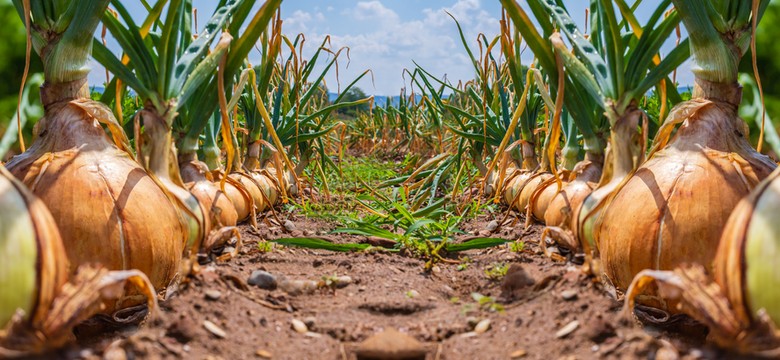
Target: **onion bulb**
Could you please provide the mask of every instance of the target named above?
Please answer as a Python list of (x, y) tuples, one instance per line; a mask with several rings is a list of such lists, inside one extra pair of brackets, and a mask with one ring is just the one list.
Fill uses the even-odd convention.
[(756, 187), (753, 192), (739, 203), (727, 221), (714, 262), (714, 273), (716, 282), (723, 288), (739, 319), (749, 322), (755, 322), (763, 311), (776, 327), (780, 327), (780, 271), (777, 262), (780, 257), (780, 228), (776, 218), (780, 208), (780, 173), (777, 169), (772, 175)]
[(550, 202), (544, 214), (544, 221), (547, 226), (554, 226), (566, 229), (572, 229), (572, 215), (575, 209), (578, 209), (584, 200), (593, 190), (596, 186), (601, 175), (602, 162), (598, 161), (584, 160), (576, 165), (571, 173), (570, 181), (562, 189)]
[[(176, 278), (181, 260), (186, 229), (180, 222), (173, 204), (161, 189), (126, 151), (120, 150), (108, 137), (100, 124), (108, 124), (115, 138), (124, 137), (118, 124), (106, 106), (82, 97), (47, 103), (45, 115), (39, 124), (38, 137), (26, 152), (11, 159), (7, 166), (8, 170), (23, 182), (49, 209), (61, 233), (66, 254), (73, 265), (70, 273), (74, 273), (78, 264), (99, 263), (112, 270), (138, 269), (147, 275), (156, 289), (165, 289)], [(137, 305), (138, 301), (120, 301), (107, 308), (109, 312), (127, 306)], [(46, 94), (57, 89), (47, 89), (44, 84), (42, 99), (50, 98)], [(81, 94), (86, 97), (86, 82), (82, 82)], [(126, 147), (126, 140), (116, 142)]]
[(215, 184), (212, 177), (205, 164), (196, 160), (185, 162), (179, 164), (182, 177), (186, 187), (190, 192), (194, 196), (207, 212), (212, 228), (217, 229), (224, 226), (235, 226), (238, 221), (238, 214), (236, 208), (226, 194), (219, 187), (218, 183)]
[(69, 261), (55, 222), (45, 205), (0, 165), (0, 207), (3, 211), (0, 215), (0, 288), (6, 289), (0, 293), (0, 357), (25, 355), (59, 347), (72, 340), (72, 328), (92, 316), (105, 310), (126, 296), (125, 287), (132, 283), (151, 311), (156, 310), (156, 294), (147, 277), (137, 270), (112, 272), (89, 265), (83, 265), (69, 281)]
[(717, 84), (697, 79), (694, 99), (676, 106), (665, 123), (667, 129), (678, 123), (682, 123), (671, 142), (642, 165), (616, 194), (598, 221), (594, 231), (606, 279), (619, 290), (624, 291), (637, 273), (645, 269), (670, 270), (684, 263), (698, 263), (709, 267), (713, 260), (727, 219), (739, 201), (777, 166), (768, 157), (758, 153), (748, 143), (745, 124), (737, 115), (737, 108), (741, 98), (741, 90), (738, 84)]

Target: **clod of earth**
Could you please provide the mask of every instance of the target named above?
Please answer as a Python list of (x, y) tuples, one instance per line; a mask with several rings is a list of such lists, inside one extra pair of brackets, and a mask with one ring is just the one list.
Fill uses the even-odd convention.
[(358, 359), (365, 360), (371, 359), (382, 360), (395, 360), (402, 359), (407, 360), (424, 359), (427, 352), (421, 343), (410, 336), (395, 329), (390, 328), (373, 335), (360, 344), (355, 351)]

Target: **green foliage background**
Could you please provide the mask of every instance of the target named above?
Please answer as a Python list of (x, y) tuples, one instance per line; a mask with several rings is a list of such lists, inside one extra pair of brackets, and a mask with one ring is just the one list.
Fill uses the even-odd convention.
[[(16, 110), (18, 95), (25, 64), (25, 57), (26, 39), (24, 25), (10, 0), (0, 0), (0, 24), (3, 24), (3, 38), (0, 42), (0, 134), (4, 133)], [(42, 65), (37, 55), (33, 51), (31, 58), (30, 74), (42, 71)], [(35, 98), (37, 103), (38, 93), (37, 89), (30, 92)], [(28, 134), (35, 119), (25, 128)]]

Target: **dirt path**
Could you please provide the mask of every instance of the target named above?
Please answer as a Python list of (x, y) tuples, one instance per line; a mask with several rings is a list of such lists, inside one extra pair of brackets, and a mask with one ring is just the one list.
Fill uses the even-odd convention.
[[(138, 331), (133, 329), (88, 343), (57, 353), (58, 358), (124, 358), (249, 359), (355, 359), (361, 343), (382, 330), (395, 329), (414, 338), (388, 335), (389, 339), (421, 351), (426, 359), (496, 359), (687, 358), (715, 358), (722, 354), (698, 347), (700, 339), (672, 340), (659, 330), (637, 328), (622, 316), (621, 304), (611, 299), (571, 262), (553, 260), (543, 255), (535, 244), (540, 227), (525, 233), (526, 247), (520, 252), (512, 252), (507, 246), (465, 253), (467, 265), (440, 264), (430, 273), (424, 273), (422, 260), (384, 252), (344, 253), (279, 247), (265, 253), (258, 248), (258, 239), (290, 236), (277, 228), (261, 224), (258, 233), (243, 225), (244, 243), (240, 257), (226, 262), (209, 264), (172, 299), (162, 305), (162, 309), (150, 325)], [(322, 288), (298, 295), (289, 295), (291, 280), (319, 280), (340, 275), (343, 288)], [(331, 230), (334, 226), (329, 222), (301, 218), (293, 219), (298, 231), (308, 234)], [(256, 269), (273, 274), (278, 288), (271, 291), (246, 283)], [(519, 227), (499, 230), (497, 236), (515, 239), (524, 235)], [(485, 270), (508, 269), (507, 274), (499, 280), (489, 278)], [(485, 219), (464, 224), (465, 231), (484, 229)], [(360, 241), (360, 237), (327, 235), (333, 241)], [(475, 292), (486, 297), (479, 303), (474, 296)]]

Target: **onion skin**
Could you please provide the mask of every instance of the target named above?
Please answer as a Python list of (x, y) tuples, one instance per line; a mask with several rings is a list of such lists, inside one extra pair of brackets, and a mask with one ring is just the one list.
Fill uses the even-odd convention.
[[(204, 163), (195, 160), (179, 163), (181, 175), (187, 189), (198, 201), (206, 212), (212, 226), (214, 230), (224, 226), (235, 226), (238, 221), (238, 214), (236, 208), (226, 194), (219, 187), (219, 183), (214, 183), (210, 173)], [(225, 186), (227, 191), (228, 182), (226, 182)]]
[(777, 215), (780, 211), (780, 179), (776, 170), (771, 177), (764, 181), (747, 197), (740, 202), (730, 216), (722, 235), (714, 263), (714, 273), (716, 281), (724, 291), (739, 319), (746, 324), (755, 322), (759, 310), (764, 309), (775, 326), (780, 325), (780, 274), (777, 263), (780, 258), (780, 229), (778, 228)]
[(586, 160), (579, 163), (572, 172), (576, 177), (567, 184), (550, 202), (544, 214), (544, 221), (547, 226), (556, 226), (565, 229), (573, 229), (573, 223), (572, 214), (575, 214), (574, 209), (578, 209), (586, 197), (592, 192), (601, 176), (602, 163)]
[[(244, 192), (248, 192), (248, 189), (240, 189), (231, 182), (227, 181), (225, 183), (225, 193), (236, 211), (238, 221), (245, 221), (250, 217), (252, 208), (254, 206), (254, 202), (250, 194), (250, 197), (245, 196)], [(230, 178), (235, 179), (232, 175)]]
[(519, 198), (514, 202), (513, 207), (518, 210), (525, 211), (530, 202), (532, 195), (543, 182), (551, 178), (552, 178), (552, 174), (544, 172), (546, 173), (538, 173), (532, 176), (521, 189), (519, 194)]
[(559, 175), (559, 180), (561, 180), (560, 187), (558, 182), (552, 176), (543, 183), (538, 186), (531, 198), (529, 205), (531, 209), (531, 215), (538, 221), (544, 221), (544, 215), (552, 201), (563, 189), (564, 187), (568, 185), (568, 179), (565, 178), (561, 179), (560, 177), (567, 177), (568, 171), (563, 174)]
[[(80, 264), (99, 263), (112, 270), (138, 269), (147, 274), (155, 288), (164, 289), (171, 283), (179, 269), (186, 232), (179, 220), (174, 206), (162, 190), (127, 153), (118, 149), (108, 138), (102, 127), (80, 106), (68, 101), (48, 104), (41, 134), (26, 152), (13, 158), (7, 165), (8, 169), (38, 196), (49, 209), (60, 231), (67, 255), (73, 265), (70, 270), (72, 275)], [(121, 298), (109, 312), (118, 308), (137, 304), (122, 304)], [(87, 101), (94, 106), (105, 106), (95, 102)]]
[(519, 200), (518, 196), (520, 195), (523, 188), (526, 184), (532, 177), (532, 173), (526, 171), (522, 171), (521, 173), (511, 178), (504, 183), (503, 196), (504, 200), (510, 207), (514, 208), (518, 208), (516, 204)]
[(31, 323), (39, 323), (46, 319), (48, 310), (62, 285), (67, 281), (68, 262), (59, 232), (50, 213), (43, 203), (29, 192), (24, 186), (2, 167), (0, 167), (0, 208), (4, 210), (0, 216), (0, 279), (0, 288), (7, 290), (0, 292), (0, 329), (5, 328), (18, 308), (25, 311), (25, 320)]
[(740, 96), (723, 102), (722, 98), (696, 99), (678, 105), (669, 116), (685, 116), (684, 121), (671, 142), (641, 166), (617, 193), (602, 214), (594, 230), (606, 279), (618, 289), (624, 291), (637, 273), (645, 269), (670, 270), (684, 263), (699, 263), (711, 267), (725, 223), (736, 204), (775, 168), (775, 164), (752, 148), (744, 136), (744, 123), (735, 115)]

